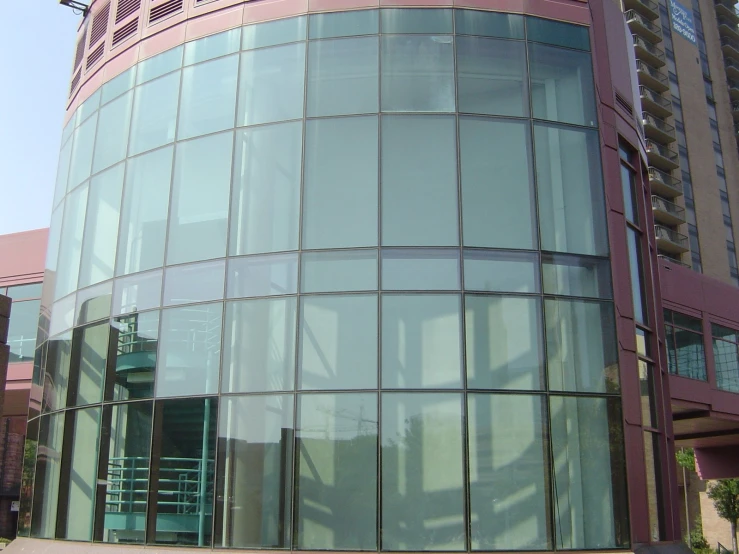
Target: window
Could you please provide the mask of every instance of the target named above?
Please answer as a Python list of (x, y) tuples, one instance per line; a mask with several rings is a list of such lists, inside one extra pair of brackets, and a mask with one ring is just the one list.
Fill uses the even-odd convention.
[(739, 332), (734, 330), (714, 323), (711, 325), (713, 338), (712, 338), (717, 387), (722, 390), (726, 390), (732, 392), (739, 392)]
[(668, 357), (668, 365), (670, 373), (689, 378), (707, 381), (703, 336), (701, 320), (665, 309), (664, 315), (665, 323), (666, 345)]

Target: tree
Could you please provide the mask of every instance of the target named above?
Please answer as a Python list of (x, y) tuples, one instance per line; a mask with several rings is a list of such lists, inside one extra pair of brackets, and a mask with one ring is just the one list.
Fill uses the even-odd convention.
[(730, 522), (731, 526), (732, 544), (732, 549), (735, 554), (739, 554), (737, 547), (737, 520), (739, 520), (739, 479), (722, 479), (708, 488), (708, 496), (712, 500), (719, 517)]

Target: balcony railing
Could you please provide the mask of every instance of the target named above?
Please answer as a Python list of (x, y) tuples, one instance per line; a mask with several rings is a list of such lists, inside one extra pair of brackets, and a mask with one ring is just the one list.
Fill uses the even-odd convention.
[(676, 231), (660, 225), (655, 225), (655, 235), (658, 248), (669, 252), (680, 253), (688, 251), (688, 237)]
[(675, 128), (661, 119), (647, 112), (642, 112), (642, 120), (645, 130), (647, 136), (663, 142), (671, 142), (675, 140)]
[(672, 114), (672, 105), (671, 101), (654, 91), (643, 85), (639, 85), (639, 89), (642, 107), (655, 114), (664, 117), (666, 117)]
[(739, 42), (726, 37), (722, 37), (720, 42), (723, 50), (730, 55), (739, 57)]
[(658, 167), (663, 170), (669, 171), (678, 167), (679, 167), (679, 158), (677, 152), (663, 145), (654, 142), (650, 140), (646, 140), (646, 147), (648, 156), (650, 159), (650, 164)]
[(735, 14), (736, 1), (732, 0), (714, 0), (714, 3), (717, 10), (722, 9), (731, 14)]
[(737, 21), (733, 18), (729, 18), (722, 16), (718, 16), (717, 21), (719, 28), (720, 33), (728, 36), (734, 39), (739, 39), (739, 28), (737, 28)]
[(669, 88), (669, 84), (668, 77), (662, 72), (648, 63), (640, 59), (636, 59), (636, 65), (637, 71), (640, 78), (640, 84), (644, 84), (653, 90), (660, 92), (666, 92)]
[(664, 52), (654, 44), (640, 36), (635, 34), (632, 35), (636, 55), (640, 58), (645, 60), (657, 67), (663, 67), (666, 63), (666, 57)]
[(662, 254), (658, 254), (658, 258), (661, 260), (678, 265), (683, 267), (690, 268), (691, 266), (679, 260), (669, 256)]
[(739, 62), (733, 58), (729, 56), (724, 56), (724, 64), (726, 73), (728, 77), (739, 78)]
[(660, 27), (639, 13), (632, 9), (625, 12), (625, 16), (631, 30), (636, 33), (642, 36), (653, 43), (662, 42), (662, 32)]
[(624, 0), (624, 7), (628, 10), (634, 10), (639, 12), (646, 17), (651, 20), (659, 19), (659, 7), (658, 3), (651, 0)]
[(683, 188), (680, 180), (674, 177), (669, 174), (654, 167), (649, 167), (648, 170), (649, 180), (651, 191), (670, 198), (674, 198), (683, 194)]
[(651, 198), (654, 218), (671, 225), (677, 225), (685, 222), (685, 209), (678, 205), (659, 196), (653, 195)]

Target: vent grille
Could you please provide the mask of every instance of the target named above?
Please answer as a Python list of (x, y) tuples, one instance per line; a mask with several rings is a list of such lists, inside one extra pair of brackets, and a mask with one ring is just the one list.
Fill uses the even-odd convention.
[(178, 12), (182, 10), (183, 4), (183, 0), (169, 0), (151, 9), (149, 13), (149, 24), (152, 24)]
[(128, 23), (115, 31), (113, 34), (112, 45), (114, 47), (136, 33), (138, 26), (138, 19), (134, 19)]
[(78, 40), (76, 51), (74, 63), (75, 70), (81, 63), (84, 55), (85, 45), (85, 39), (84, 35)]
[(69, 93), (70, 97), (78, 85), (80, 80), (82, 71), (81, 72), (81, 68), (73, 77), (70, 86), (70, 91)]
[(620, 94), (616, 93), (615, 96), (617, 104), (625, 111), (629, 114), (633, 116), (633, 108), (632, 104), (622, 97)]
[(115, 22), (117, 24), (119, 23), (139, 9), (141, 5), (141, 0), (119, 0), (116, 11)]
[(101, 44), (93, 51), (88, 55), (86, 65), (86, 69), (88, 70), (96, 63), (101, 59), (104, 53), (104, 44), (105, 43)]
[(110, 3), (109, 3), (99, 11), (93, 18), (89, 41), (89, 47), (91, 47), (98, 42), (101, 38), (105, 36), (107, 30), (110, 11)]

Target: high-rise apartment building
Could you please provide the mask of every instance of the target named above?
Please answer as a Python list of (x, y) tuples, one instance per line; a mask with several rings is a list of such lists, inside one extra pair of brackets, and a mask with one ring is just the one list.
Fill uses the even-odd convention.
[(80, 24), (55, 191), (34, 374), (42, 402), (29, 412), (29, 436), (37, 452), (33, 482), (23, 489), (17, 549), (35, 553), (54, 548), (88, 552), (112, 542), (133, 553), (150, 547), (328, 551), (523, 551), (676, 549), (681, 537), (674, 449), (692, 445), (705, 478), (739, 475), (739, 296), (727, 254), (734, 247), (731, 204), (738, 194), (736, 149), (723, 54), (730, 54), (713, 6), (663, 6), (642, 0), (623, 7), (609, 0), (149, 0), (95, 0)]

